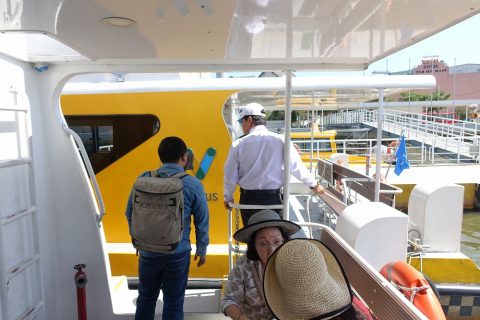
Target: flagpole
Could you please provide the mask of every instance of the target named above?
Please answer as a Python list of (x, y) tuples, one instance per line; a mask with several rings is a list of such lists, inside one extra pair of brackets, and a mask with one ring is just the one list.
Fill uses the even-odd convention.
[(384, 96), (384, 89), (379, 89), (379, 101), (377, 121), (377, 130), (376, 155), (375, 188), (375, 192), (374, 201), (379, 202), (380, 185), (381, 171), (381, 165), (383, 158), (381, 154), (382, 150), (383, 118)]

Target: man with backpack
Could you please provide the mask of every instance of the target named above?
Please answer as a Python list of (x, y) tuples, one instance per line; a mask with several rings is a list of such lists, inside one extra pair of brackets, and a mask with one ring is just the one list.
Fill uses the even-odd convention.
[(208, 232), (209, 224), (209, 215), (206, 196), (202, 185), (199, 180), (185, 173), (185, 168), (188, 162), (187, 147), (183, 140), (177, 137), (167, 137), (162, 140), (158, 149), (158, 154), (163, 166), (156, 170), (144, 172), (135, 183), (128, 201), (126, 213), (133, 245), (140, 252), (139, 261), (139, 281), (137, 305), (135, 320), (154, 319), (156, 302), (161, 288), (163, 295), (163, 306), (162, 319), (183, 319), (183, 305), (189, 270), (191, 249), (190, 240), (190, 222), (193, 214), (196, 239), (196, 251), (194, 260), (198, 260), (197, 267), (202, 266), (206, 261), (206, 251), (209, 240)]

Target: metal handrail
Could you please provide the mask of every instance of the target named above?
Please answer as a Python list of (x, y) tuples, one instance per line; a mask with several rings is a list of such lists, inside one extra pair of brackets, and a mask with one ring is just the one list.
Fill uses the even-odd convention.
[[(460, 146), (460, 154), (458, 154), (456, 158), (450, 158), (450, 163), (453, 159), (456, 164), (473, 164), (480, 161), (478, 158), (479, 153), (473, 146), (479, 145), (474, 143), (471, 149), (469, 144), (461, 141), (461, 138), (456, 137), (444, 138), (443, 145), (439, 142), (424, 138), (421, 139), (409, 138), (404, 139), (408, 142), (421, 140), (419, 146), (408, 146), (408, 150), (419, 150), (418, 156), (427, 154), (427, 144), (432, 146), (428, 147), (429, 156), (427, 159), (424, 155), (421, 159), (409, 158), (410, 165), (412, 166), (425, 164), (429, 162), (432, 164), (436, 164), (433, 156), (437, 155), (438, 156), (451, 154), (455, 151), (441, 151), (438, 149), (444, 149), (447, 147), (454, 148), (458, 151)], [(337, 152), (341, 152), (351, 155), (363, 157), (371, 156), (371, 146), (376, 139), (358, 139), (354, 140), (346, 139), (336, 139), (331, 141), (337, 144)], [(314, 153), (322, 153), (331, 154), (332, 150), (316, 150), (314, 147)], [(366, 145), (361, 147), (356, 146), (352, 147), (347, 145), (354, 142), (358, 144), (362, 143)], [(396, 141), (396, 138), (387, 138), (383, 141)], [(445, 162), (440, 162), (437, 164), (445, 164)], [(342, 145), (341, 150), (338, 150), (340, 145)], [(319, 157), (314, 157), (317, 161)], [(469, 152), (469, 156), (465, 155)]]
[[(373, 182), (376, 180), (368, 177), (364, 178), (343, 178), (341, 179), (342, 185), (344, 189), (343, 198), (343, 202), (348, 205), (348, 198), (346, 190), (351, 189), (348, 185), (347, 182)], [(395, 194), (393, 195), (399, 194), (403, 192), (403, 190), (393, 185), (389, 185), (394, 189), (380, 189), (379, 192), (381, 194)], [(392, 207), (395, 207), (395, 197), (392, 203)]]
[[(446, 149), (445, 155), (457, 154), (456, 159), (450, 158), (458, 163), (480, 163), (480, 152), (476, 151), (480, 143), (480, 123), (453, 119), (447, 119), (440, 117), (431, 116), (394, 110), (385, 110), (384, 118), (384, 129), (399, 134), (405, 132), (406, 140), (416, 140), (422, 143), (422, 150), (425, 145), (431, 145), (429, 161), (433, 164), (435, 163), (435, 155), (443, 155), (438, 149)], [(330, 115), (325, 117), (325, 124), (334, 124), (362, 122), (367, 123), (377, 123), (377, 111), (361, 110), (342, 112)], [(347, 144), (352, 140), (334, 140), (338, 146), (343, 144), (343, 152), (346, 153), (347, 149)], [(371, 139), (356, 139), (355, 142), (362, 142), (369, 143), (369, 148)], [(416, 160), (423, 164), (426, 160), (423, 156), (421, 160)], [(365, 154), (370, 152), (365, 149)], [(358, 152), (358, 146), (354, 149)], [(444, 123), (448, 121), (454, 123)], [(329, 152), (327, 149), (322, 151)], [(409, 161), (413, 164), (415, 161)], [(393, 141), (397, 139), (390, 139)]]
[[(477, 139), (480, 137), (480, 123), (454, 119), (449, 119), (440, 117), (402, 111), (394, 110), (385, 110), (384, 117), (384, 121), (387, 125), (388, 123), (401, 124), (407, 128), (423, 129), (426, 131), (430, 131), (435, 133), (440, 132), (450, 132), (452, 137), (456, 134), (463, 137), (467, 137)], [(361, 110), (354, 110), (356, 111), (343, 112), (327, 116), (325, 119), (325, 124), (334, 124), (358, 122), (376, 122), (377, 116), (377, 111)]]
[(228, 224), (227, 231), (228, 229), (228, 243), (229, 265), (229, 270), (232, 270), (233, 266), (233, 257), (232, 253), (243, 253), (243, 251), (239, 250), (233, 246), (232, 222), (232, 209), (284, 209), (284, 204), (276, 205), (255, 205), (237, 204), (230, 202), (227, 204), (229, 205), (227, 222)]
[(83, 143), (80, 137), (76, 132), (72, 130), (65, 126), (65, 131), (72, 137), (77, 145), (79, 151), (88, 174), (91, 183), (93, 188), (99, 211), (99, 212), (96, 216), (96, 220), (99, 227), (105, 213), (105, 208), (104, 203), (93, 169), (87, 153)]

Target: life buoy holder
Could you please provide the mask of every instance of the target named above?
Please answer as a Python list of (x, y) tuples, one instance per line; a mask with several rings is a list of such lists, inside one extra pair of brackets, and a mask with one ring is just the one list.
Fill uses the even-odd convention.
[(387, 263), (380, 271), (380, 273), (399, 290), (403, 293), (406, 298), (410, 300), (429, 320), (442, 320), (446, 319), (441, 305), (429, 283), (420, 272), (408, 264), (402, 261), (400, 261)]

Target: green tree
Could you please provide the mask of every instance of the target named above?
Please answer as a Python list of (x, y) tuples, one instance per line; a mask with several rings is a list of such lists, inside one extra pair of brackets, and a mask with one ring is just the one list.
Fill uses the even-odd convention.
[[(384, 98), (384, 102), (391, 102), (395, 101), (395, 98), (391, 97), (387, 97), (389, 96), (385, 97)], [(377, 99), (374, 99), (367, 102), (379, 102), (379, 101), (378, 97)]]
[[(441, 91), (436, 90), (435, 92), (431, 93), (424, 93), (408, 92), (404, 92), (400, 93), (400, 96), (399, 101), (431, 101), (448, 100), (451, 94)], [(441, 107), (432, 107), (432, 112), (434, 109), (437, 113), (439, 111), (443, 108)]]
[[(267, 120), (283, 120), (285, 119), (284, 115), (284, 111), (272, 111), (271, 113), (267, 112)], [(296, 111), (292, 111), (292, 120), (291, 118), (292, 123), (296, 122), (298, 118), (298, 112)]]
[(448, 100), (451, 95), (452, 94), (441, 91), (438, 91), (438, 90), (431, 94), (427, 93), (405, 92), (400, 93), (400, 96), (399, 101), (427, 101), (434, 100), (432, 101), (444, 100)]

